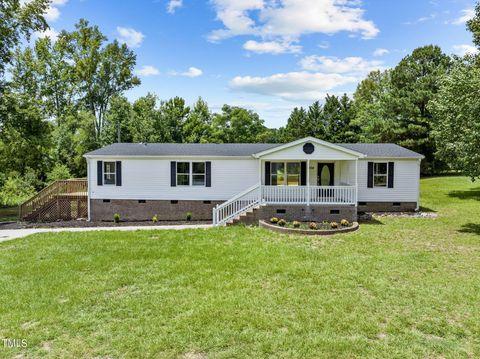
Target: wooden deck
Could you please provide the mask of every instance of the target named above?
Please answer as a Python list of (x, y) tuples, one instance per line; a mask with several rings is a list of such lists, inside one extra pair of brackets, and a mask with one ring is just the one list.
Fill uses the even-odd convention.
[(88, 214), (88, 202), (87, 179), (75, 179), (73, 180), (63, 180), (57, 181), (48, 186), (24, 203), (19, 208), (19, 219), (29, 221), (46, 221), (69, 220), (73, 220), (81, 218), (87, 218)]

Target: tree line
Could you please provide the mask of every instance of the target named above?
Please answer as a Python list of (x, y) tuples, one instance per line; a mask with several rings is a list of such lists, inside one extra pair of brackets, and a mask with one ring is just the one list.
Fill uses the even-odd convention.
[[(124, 44), (108, 40), (99, 28), (82, 19), (76, 25), (73, 31), (61, 31), (54, 43), (49, 37), (31, 40), (31, 33), (45, 31), (48, 27), (42, 15), (50, 0), (0, 0), (0, 133), (0, 205), (15, 205), (54, 179), (86, 176), (86, 164), (82, 156), (87, 152), (114, 142), (235, 143), (273, 142), (282, 143), (310, 135), (333, 143), (374, 142), (396, 143), (425, 155), (422, 167), (423, 174), (433, 174), (448, 170), (462, 171), (474, 179), (480, 177), (480, 111), (478, 97), (480, 78), (480, 56), (468, 55), (464, 57), (448, 56), (438, 46), (430, 45), (417, 48), (392, 69), (372, 72), (360, 83), (352, 97), (330, 95), (313, 103), (307, 108), (294, 108), (284, 126), (276, 129), (268, 128), (256, 112), (240, 107), (225, 105), (215, 114), (201, 97), (190, 107), (181, 96), (163, 100), (151, 93), (130, 102), (125, 96), (126, 91), (141, 84), (135, 73), (136, 54)], [(480, 3), (476, 8), (476, 16), (466, 24), (473, 35), (475, 45), (480, 49)]]

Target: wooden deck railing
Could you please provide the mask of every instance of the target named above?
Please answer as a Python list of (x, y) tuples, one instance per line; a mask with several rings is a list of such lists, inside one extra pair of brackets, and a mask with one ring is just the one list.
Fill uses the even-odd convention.
[[(59, 202), (59, 199), (67, 199), (70, 201), (74, 201), (85, 200), (86, 202), (88, 188), (87, 188), (87, 179), (73, 179), (69, 180), (59, 180), (54, 182), (39, 192), (31, 198), (19, 206), (19, 219), (28, 219), (37, 214), (40, 218), (42, 213), (36, 213), (43, 211), (52, 211), (50, 204), (55, 201)], [(61, 209), (57, 204), (57, 208), (55, 209), (58, 213), (58, 215), (49, 215), (46, 217), (53, 219), (60, 216)]]

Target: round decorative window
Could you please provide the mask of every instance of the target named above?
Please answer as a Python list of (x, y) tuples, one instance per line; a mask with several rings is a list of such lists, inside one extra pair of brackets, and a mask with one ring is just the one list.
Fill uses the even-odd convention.
[(303, 149), (304, 153), (308, 154), (312, 154), (314, 152), (315, 148), (313, 144), (311, 143), (306, 143), (303, 147)]

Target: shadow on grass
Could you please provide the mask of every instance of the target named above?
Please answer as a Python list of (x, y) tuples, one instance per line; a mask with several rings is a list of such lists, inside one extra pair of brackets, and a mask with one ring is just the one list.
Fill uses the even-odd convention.
[(419, 211), (422, 212), (431, 213), (435, 213), (438, 212), (430, 208), (422, 206), (420, 206)]
[(480, 235), (480, 224), (472, 223), (468, 223), (464, 225), (463, 225), (459, 232), (464, 233), (466, 233)]
[(384, 223), (383, 223), (377, 219), (376, 219), (372, 217), (370, 218), (359, 218), (358, 223), (361, 224), (378, 225), (384, 225)]
[(480, 201), (480, 188), (474, 188), (469, 190), (463, 191), (452, 191), (447, 195), (450, 197), (466, 200), (472, 199)]

